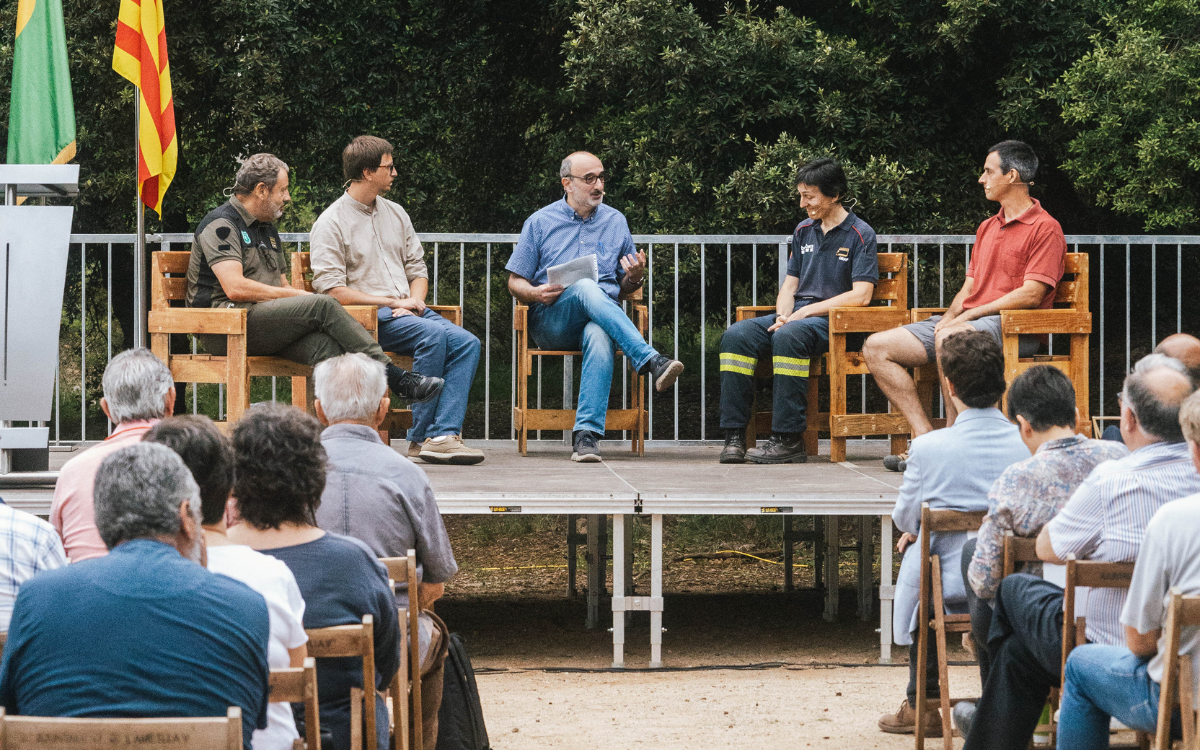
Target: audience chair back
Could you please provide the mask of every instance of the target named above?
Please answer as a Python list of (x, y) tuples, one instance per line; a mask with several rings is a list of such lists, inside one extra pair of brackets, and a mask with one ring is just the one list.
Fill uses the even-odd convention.
[[(311, 411), (311, 367), (275, 356), (249, 356), (247, 350), (247, 310), (240, 308), (189, 308), (185, 306), (187, 286), (186, 276), (191, 252), (160, 251), (151, 253), (151, 305), (148, 321), (151, 349), (170, 369), (174, 380), (181, 383), (217, 383), (226, 385), (227, 425), (236, 422), (249, 406), (251, 376), (291, 377), (293, 406)], [(191, 336), (203, 334), (224, 337), (226, 345), (225, 355), (172, 353), (171, 336), (181, 334)]]
[(88, 748), (133, 747), (144, 743), (145, 735), (187, 733), (187, 750), (242, 750), (242, 719), (240, 707), (229, 707), (226, 717), (130, 718), (76, 718), (13, 716), (0, 709), (0, 750), (84, 750)]
[[(517, 402), (513, 410), (519, 450), (522, 456), (527, 456), (528, 432), (536, 430), (560, 430), (569, 435), (573, 427), (576, 413), (574, 409), (547, 409), (529, 406), (528, 379), (535, 374), (533, 363), (535, 357), (572, 357), (583, 353), (578, 350), (547, 350), (529, 346), (529, 307), (517, 300), (513, 314), (513, 326), (516, 333), (517, 350), (516, 365)], [(631, 450), (643, 457), (648, 414), (646, 410), (646, 378), (638, 374), (624, 352), (620, 352), (630, 368), (631, 391), (628, 408), (606, 410), (605, 430), (629, 431), (631, 436)], [(620, 294), (619, 301), (631, 303), (631, 312), (634, 324), (644, 337), (648, 336), (649, 324), (648, 306), (642, 303), (643, 293), (640, 287), (632, 292)]]
[(270, 702), (304, 703), (305, 717), (305, 735), (302, 742), (311, 750), (320, 750), (320, 732), (319, 701), (317, 689), (315, 657), (305, 657), (303, 668), (271, 669), (269, 676)]
[(922, 720), (927, 709), (927, 695), (925, 677), (928, 660), (928, 634), (931, 627), (935, 632), (938, 666), (938, 676), (944, 750), (953, 750), (953, 732), (951, 722), (951, 705), (959, 701), (976, 699), (950, 699), (948, 678), (947, 634), (971, 632), (970, 614), (945, 614), (940, 556), (931, 553), (930, 538), (932, 533), (970, 532), (979, 530), (987, 511), (969, 512), (931, 509), (928, 503), (923, 503), (921, 519), (921, 557), (918, 637), (916, 749), (924, 750), (925, 726)]
[(1015, 536), (1009, 532), (1003, 537), (1003, 564), (1002, 575), (1007, 576), (1016, 572), (1017, 564), (1037, 562), (1041, 559), (1036, 555), (1036, 539)]
[(1200, 596), (1184, 596), (1176, 589), (1171, 589), (1165, 632), (1164, 672), (1160, 688), (1159, 710), (1156, 731), (1155, 748), (1170, 748), (1170, 732), (1171, 718), (1175, 707), (1179, 706), (1182, 728), (1182, 750), (1200, 750), (1200, 735), (1197, 731), (1196, 697), (1194, 691), (1193, 660), (1191, 654), (1180, 654), (1182, 629), (1200, 626)]
[[(372, 614), (363, 615), (361, 624), (347, 625), (305, 630), (308, 636), (308, 653), (315, 658), (361, 657), (364, 690), (353, 688), (351, 695), (351, 742), (363, 746), (363, 721), (365, 717), (365, 750), (377, 750), (376, 717), (374, 698), (375, 690), (374, 631)], [(355, 719), (356, 711), (359, 718)]]
[(380, 562), (384, 564), (388, 571), (389, 579), (394, 582), (405, 581), (408, 589), (408, 608), (399, 608), (399, 621), (402, 627), (400, 668), (393, 678), (390, 689), (395, 729), (392, 734), (392, 750), (419, 749), (423, 747), (420, 649), (419, 644), (419, 614), (421, 610), (418, 597), (419, 581), (417, 577), (416, 552), (410, 548), (405, 557), (382, 558)]
[[(836, 307), (829, 311), (830, 331), (829, 353), (811, 361), (808, 394), (809, 411), (805, 442), (809, 455), (817, 455), (818, 432), (829, 431), (831, 442), (831, 462), (845, 461), (846, 439), (853, 436), (891, 435), (893, 454), (905, 451), (908, 432), (912, 431), (903, 416), (897, 413), (879, 414), (849, 414), (847, 407), (847, 380), (850, 376), (870, 374), (860, 351), (855, 351), (848, 345), (849, 337), (891, 329), (909, 323), (908, 298), (908, 257), (906, 253), (878, 253), (880, 278), (874, 289), (871, 307)], [(771, 412), (752, 409), (752, 419), (747, 431), (747, 446), (755, 446), (757, 435), (770, 432)], [(775, 305), (763, 306), (741, 306), (736, 309), (736, 322), (774, 313)], [(827, 376), (831, 411), (822, 414), (818, 409), (818, 376)], [(772, 362), (764, 359), (759, 362), (755, 375), (760, 378), (773, 378)]]

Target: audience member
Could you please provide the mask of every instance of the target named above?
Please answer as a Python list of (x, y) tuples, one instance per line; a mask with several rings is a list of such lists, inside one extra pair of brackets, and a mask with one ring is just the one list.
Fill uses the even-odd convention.
[(103, 377), (103, 396), (100, 403), (102, 410), (115, 426), (107, 439), (68, 461), (60, 470), (48, 519), (62, 538), (66, 554), (74, 562), (106, 555), (108, 551), (96, 527), (93, 509), (93, 485), (98, 468), (106, 458), (127, 445), (137, 443), (157, 421), (172, 414), (176, 392), (167, 366), (146, 348), (135, 348), (120, 353), (109, 362)]
[[(1170, 335), (1163, 339), (1154, 350), (1154, 354), (1161, 357), (1145, 357), (1138, 362), (1150, 362), (1163, 363), (1162, 356), (1175, 360), (1183, 367), (1179, 368), (1190, 376), (1194, 384), (1200, 385), (1200, 339), (1190, 335), (1180, 333)], [(1118, 441), (1122, 440), (1119, 426), (1112, 425), (1104, 429), (1102, 437), (1106, 440)]]
[[(199, 487), (202, 521), (207, 552), (207, 566), (209, 570), (240, 581), (262, 595), (267, 604), (270, 621), (268, 658), (270, 669), (301, 667), (307, 654), (307, 637), (303, 625), (304, 603), (293, 575), (284, 562), (241, 545), (232, 544), (227, 538), (225, 516), (234, 480), (234, 456), (230, 442), (207, 416), (185, 415), (164, 420), (150, 430), (142, 440), (164, 445), (175, 451), (183, 460)], [(253, 750), (289, 750), (299, 737), (290, 704), (283, 702), (273, 702), (267, 708), (267, 728), (255, 730), (252, 741)]]
[[(988, 498), (988, 512), (975, 539), (968, 540), (963, 548), (964, 575), (971, 585), (965, 589), (971, 618), (973, 641), (983, 683), (987, 682), (988, 664), (987, 644), (994, 597), (1003, 575), (1003, 549), (1005, 536), (1035, 538), (1045, 523), (1057, 513), (1097, 464), (1129, 455), (1123, 445), (1083, 437), (1075, 432), (1078, 418), (1073, 384), (1063, 372), (1052, 366), (1038, 365), (1017, 376), (1007, 391), (1008, 418), (1018, 425), (1021, 438), (1033, 455), (1008, 467), (992, 486)], [(954, 718), (963, 735), (974, 710), (974, 704), (963, 701), (954, 705)], [(1041, 576), (1042, 563), (1030, 563), (1017, 571)]]
[[(661, 392), (672, 386), (684, 368), (682, 363), (659, 354), (644, 338), (616, 301), (621, 293), (631, 293), (642, 286), (647, 262), (645, 253), (636, 250), (624, 214), (602, 203), (608, 176), (600, 159), (587, 152), (573, 152), (562, 161), (559, 174), (564, 198), (540, 209), (525, 221), (518, 243), (505, 269), (510, 272), (508, 287), (512, 295), (529, 306), (529, 331), (538, 345), (546, 349), (583, 351), (582, 371), (573, 435), (573, 462), (599, 462), (599, 442), (604, 433), (614, 362), (614, 346), (619, 346), (640, 373), (649, 375), (655, 391)], [(548, 268), (588, 256), (594, 257), (597, 279), (584, 278), (565, 287), (548, 282)]]
[[(425, 609), (444, 593), (444, 584), (458, 570), (432, 488), (423, 471), (382, 442), (376, 430), (390, 408), (382, 366), (361, 354), (348, 354), (322, 362), (314, 371), (317, 417), (328, 426), (320, 437), (328, 457), (328, 472), (324, 491), (315, 515), (318, 526), (328, 531), (352, 536), (366, 543), (377, 557), (404, 557), (409, 549), (416, 550), (420, 606)], [(423, 677), (422, 681), (424, 741), (432, 750), (437, 734), (437, 715), (442, 695), (443, 669), (449, 634), (439, 619), (424, 610), (420, 615), (419, 642)], [(396, 581), (398, 606), (408, 607), (407, 582)]]
[[(1007, 140), (990, 147), (979, 182), (983, 187), (986, 199), (1000, 203), (1000, 212), (980, 224), (963, 285), (945, 314), (870, 336), (862, 352), (878, 385), (891, 402), (905, 416), (915, 437), (933, 429), (907, 369), (940, 360), (940, 344), (948, 335), (970, 328), (986, 331), (1000, 342), (1000, 312), (1006, 310), (1051, 308), (1056, 287), (1064, 272), (1065, 238), (1058, 222), (1028, 192), (1040, 163), (1032, 148), (1021, 141)], [(1020, 356), (1031, 356), (1041, 344), (1036, 337), (1022, 335), (1019, 342)], [(947, 424), (954, 424), (957, 407), (946, 397), (943, 367), (942, 385)], [(885, 467), (903, 472), (905, 454), (886, 458)]]
[(348, 184), (345, 192), (319, 216), (312, 228), (310, 244), (314, 291), (330, 295), (344, 305), (378, 305), (378, 341), (383, 351), (412, 356), (416, 373), (446, 379), (446, 388), (433, 399), (413, 405), (413, 424), (408, 434), (408, 456), (435, 463), (474, 464), (484, 460), (483, 451), (465, 445), (461, 436), (468, 398), (480, 356), (480, 342), (472, 333), (440, 316), (424, 303), (430, 286), (422, 245), (404, 208), (382, 196), (391, 189), (396, 172), (392, 144), (382, 138), (366, 135), (355, 138), (343, 151), (343, 172)]
[[(787, 272), (777, 296), (775, 314), (742, 321), (731, 326), (721, 338), (720, 363), (721, 390), (720, 425), (725, 434), (725, 446), (718, 460), (722, 463), (806, 463), (808, 455), (802, 438), (807, 426), (807, 402), (810, 362), (829, 350), (829, 309), (869, 305), (879, 276), (875, 230), (843, 206), (849, 188), (843, 168), (831, 158), (821, 158), (802, 165), (795, 178), (797, 192), (810, 217), (801, 222), (793, 234)], [(760, 358), (772, 357), (773, 371), (772, 437), (764, 446), (746, 451), (745, 429), (751, 423), (755, 388), (754, 372)]]
[[(1098, 465), (1055, 516), (1043, 526), (1037, 537), (1037, 555), (1045, 562), (1063, 564), (1069, 554), (1081, 560), (1128, 562), (1136, 559), (1148, 521), (1166, 503), (1200, 491), (1200, 477), (1193, 468), (1179, 423), (1180, 404), (1194, 391), (1190, 379), (1175, 368), (1161, 365), (1136, 369), (1125, 380), (1121, 398), (1121, 431), (1131, 455)], [(1025, 749), (1037, 724), (1051, 688), (1059, 683), (1062, 649), (1063, 590), (1059, 586), (1029, 574), (1019, 573), (1004, 578), (997, 591), (989, 635), (989, 671), (965, 744), (966, 750), (981, 748)], [(1086, 603), (1087, 637), (1091, 642), (1112, 646), (1125, 643), (1119, 617), (1127, 592), (1121, 589), (1101, 588), (1090, 591)]]
[[(942, 345), (942, 364), (950, 396), (956, 403), (960, 415), (952, 427), (927, 433), (914, 439), (892, 521), (903, 532), (897, 548), (904, 555), (897, 581), (893, 625), (897, 644), (909, 646), (909, 679), (907, 697), (896, 714), (884, 715), (879, 721), (880, 730), (892, 733), (912, 733), (918, 720), (925, 722), (927, 736), (940, 737), (943, 729), (936, 700), (923, 718), (915, 715), (917, 679), (924, 680), (928, 697), (939, 698), (937, 663), (932, 632), (929, 637), (930, 648), (925, 675), (917, 674), (918, 627), (925, 627), (918, 619), (921, 562), (920, 525), (922, 503), (929, 503), (931, 508), (964, 511), (982, 511), (988, 507), (988, 490), (1007, 467), (1030, 456), (1017, 428), (995, 407), (1005, 390), (1003, 354), (999, 345), (987, 332), (968, 330), (949, 336)], [(967, 610), (960, 555), (968, 534), (939, 532), (929, 535), (930, 551), (941, 559), (945, 611), (961, 614)]]
[[(1167, 612), (1165, 604), (1171, 591), (1195, 597), (1200, 591), (1200, 495), (1192, 495), (1161, 506), (1147, 526), (1121, 617), (1126, 645), (1087, 644), (1072, 650), (1066, 665), (1057, 747), (1072, 750), (1098, 750), (1109, 747), (1110, 717), (1114, 717), (1132, 729), (1153, 733), (1156, 727), (1165, 660), (1172, 658), (1164, 633)], [(1188, 446), (1192, 466), (1200, 472), (1200, 393), (1193, 393), (1180, 409), (1180, 421)], [(1179, 652), (1192, 655), (1193, 695), (1200, 694), (1200, 628), (1190, 627), (1182, 630)]]
[(62, 567), (67, 561), (62, 544), (55, 529), (37, 516), (12, 508), (0, 500), (0, 555), (0, 633), (7, 632), (15, 601), (23, 584), (38, 573)]
[[(358, 539), (327, 532), (316, 526), (315, 516), (326, 483), (326, 453), (320, 441), (321, 428), (316, 419), (293, 407), (269, 403), (254, 406), (236, 425), (232, 436), (236, 459), (234, 492), (240, 522), (227, 530), (228, 539), (282, 560), (292, 571), (305, 603), (303, 626), (308, 629), (360, 623), (364, 615), (373, 615), (376, 684), (365, 690), (385, 690), (399, 667), (399, 634), (397, 605), (385, 570), (369, 547)], [(350, 749), (350, 689), (363, 687), (361, 659), (318, 659), (318, 690), (322, 731), (330, 730), (334, 750)], [(377, 692), (375, 705), (378, 748), (387, 747), (389, 723), (385, 703)]]
[(231, 705), (242, 709), (243, 748), (250, 750), (253, 731), (267, 726), (269, 617), (264, 598), (240, 582), (204, 570), (199, 490), (181, 459), (165, 445), (137, 444), (121, 448), (103, 461), (95, 476), (95, 521), (110, 555), (39, 574), (25, 583), (16, 601), (0, 673), (0, 704), (10, 714), (57, 717), (224, 717)]

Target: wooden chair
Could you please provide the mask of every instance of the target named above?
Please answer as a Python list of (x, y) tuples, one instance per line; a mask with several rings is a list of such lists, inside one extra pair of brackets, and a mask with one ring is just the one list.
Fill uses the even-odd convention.
[(953, 732), (950, 712), (952, 704), (965, 699), (951, 699), (949, 695), (947, 641), (947, 634), (971, 632), (970, 614), (945, 614), (940, 556), (931, 554), (930, 539), (932, 533), (969, 532), (978, 531), (987, 511), (932, 510), (927, 503), (923, 503), (921, 518), (921, 558), (918, 636), (916, 749), (924, 750), (925, 729), (923, 718), (927, 709), (927, 695), (925, 677), (928, 658), (928, 632), (930, 628), (935, 630), (938, 666), (943, 745), (945, 750), (953, 750)]
[[(1018, 564), (1036, 562), (1041, 561), (1036, 552), (1036, 538), (1017, 537), (1009, 533), (1004, 536), (1003, 549), (1003, 577), (1014, 573)], [(1048, 723), (1040, 724), (1035, 728), (1035, 733), (1048, 736), (1048, 742), (1045, 746), (1051, 748), (1055, 747), (1057, 727), (1055, 715), (1059, 702), (1059, 688), (1052, 688), (1048, 703), (1050, 707)]]
[(365, 718), (365, 750), (377, 750), (376, 717), (374, 697), (375, 691), (374, 628), (372, 615), (365, 614), (360, 624), (336, 626), (317, 629), (307, 629), (309, 654), (315, 658), (360, 657), (362, 661), (363, 689), (351, 688), (351, 718), (350, 729), (352, 750), (363, 748), (364, 722)]
[(299, 746), (296, 750), (302, 750), (306, 747), (312, 750), (320, 750), (321, 745), (320, 738), (319, 702), (317, 689), (315, 657), (306, 657), (302, 668), (271, 669), (269, 676), (270, 702), (303, 703), (305, 712), (305, 737), (297, 742)]
[(1200, 626), (1200, 596), (1184, 596), (1176, 589), (1171, 589), (1165, 626), (1166, 646), (1164, 656), (1164, 670), (1160, 689), (1159, 710), (1156, 731), (1155, 748), (1170, 749), (1170, 731), (1171, 719), (1175, 706), (1179, 706), (1182, 728), (1182, 750), (1200, 750), (1200, 735), (1197, 731), (1197, 710), (1192, 655), (1179, 653), (1183, 628)]
[(182, 738), (188, 750), (242, 750), (243, 745), (241, 708), (230, 707), (225, 717), (135, 718), (68, 718), (7, 715), (4, 709), (0, 707), (0, 750), (84, 750), (88, 748), (132, 747), (153, 744), (145, 739), (159, 735)]
[[(402, 636), (400, 649), (401, 665), (393, 679), (389, 691), (392, 704), (395, 727), (392, 736), (392, 750), (421, 749), (423, 745), (421, 674), (419, 639), (419, 619), (420, 609), (418, 597), (419, 581), (417, 577), (416, 551), (410, 549), (405, 557), (381, 558), (380, 562), (387, 567), (390, 581), (406, 581), (409, 607), (399, 609)], [(409, 706), (413, 718), (411, 742), (409, 735)]]
[[(528, 431), (542, 429), (572, 431), (576, 413), (575, 409), (553, 409), (529, 408), (528, 378), (534, 374), (533, 358), (550, 356), (567, 357), (583, 354), (577, 350), (549, 350), (529, 347), (529, 307), (517, 301), (513, 316), (513, 325), (517, 335), (517, 403), (514, 407), (514, 425), (518, 435), (518, 446), (522, 457), (527, 455)], [(633, 383), (629, 408), (609, 409), (606, 413), (605, 430), (628, 430), (631, 434), (631, 450), (644, 457), (646, 428), (648, 423), (645, 377), (637, 373), (629, 362)], [(632, 302), (632, 318), (639, 332), (645, 337), (648, 332), (648, 307), (642, 303), (643, 289), (639, 288), (630, 293), (621, 295), (620, 301)]]
[[(312, 396), (311, 383), (312, 368), (280, 357), (268, 356), (248, 356), (247, 351), (247, 310), (239, 308), (185, 308), (187, 285), (186, 275), (190, 258), (190, 252), (161, 251), (151, 253), (151, 309), (147, 318), (152, 352), (167, 364), (176, 382), (219, 383), (226, 386), (226, 409), (228, 424), (236, 422), (250, 405), (250, 378), (254, 376), (291, 377), (293, 406), (311, 411)], [(172, 334), (204, 334), (224, 336), (226, 340), (226, 354), (222, 356), (207, 354), (171, 354), (170, 339)], [(375, 318), (371, 308), (347, 308), (369, 330), (374, 330)]]
[[(291, 283), (296, 286), (298, 279), (306, 291), (313, 291), (312, 280), (311, 253), (305, 252), (292, 252), (291, 257)], [(401, 439), (412, 425), (412, 409), (393, 409), (382, 427), (392, 439)], [(427, 307), (459, 327), (463, 327), (463, 314), (461, 306), (451, 305), (427, 305)], [(387, 352), (388, 356), (396, 366), (411, 371), (413, 367), (413, 357)], [(347, 310), (354, 310), (360, 307), (371, 311), (372, 321), (370, 325), (364, 324), (373, 335), (378, 338), (377, 306), (347, 306)], [(359, 313), (354, 313), (356, 318), (362, 320)]]
[[(907, 272), (907, 253), (878, 253), (878, 264), (881, 277), (874, 289), (872, 301), (882, 306), (834, 308), (830, 310), (830, 345), (828, 353), (811, 361), (808, 396), (809, 411), (805, 441), (809, 455), (816, 455), (819, 431), (829, 431), (831, 443), (831, 462), (845, 462), (846, 437), (883, 434), (891, 435), (892, 453), (903, 452), (910, 428), (902, 415), (894, 413), (882, 414), (849, 414), (847, 410), (846, 383), (848, 376), (870, 374), (861, 352), (849, 350), (847, 346), (848, 337), (854, 334), (867, 334), (894, 328), (909, 322)], [(758, 434), (770, 432), (771, 412), (752, 410), (753, 419), (747, 430), (747, 446), (755, 445)], [(736, 322), (775, 312), (776, 308), (772, 306), (740, 306), (736, 308)], [(818, 412), (818, 375), (828, 375), (830, 402), (829, 413)], [(764, 359), (759, 361), (755, 376), (768, 379), (774, 375), (771, 361)]]

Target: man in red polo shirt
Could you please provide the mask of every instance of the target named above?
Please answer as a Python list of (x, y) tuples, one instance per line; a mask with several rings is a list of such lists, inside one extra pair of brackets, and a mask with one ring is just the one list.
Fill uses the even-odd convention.
[[(988, 199), (1000, 203), (1000, 211), (979, 225), (964, 284), (945, 314), (870, 336), (862, 349), (871, 373), (890, 402), (906, 416), (914, 438), (932, 430), (930, 419), (924, 412), (908, 369), (935, 361), (945, 337), (970, 328), (985, 331), (1001, 341), (1000, 314), (1001, 310), (1051, 308), (1055, 289), (1064, 272), (1065, 239), (1061, 227), (1028, 193), (1039, 163), (1034, 151), (1024, 142), (1008, 140), (990, 148), (979, 181)], [(1035, 336), (1021, 336), (1020, 356), (1033, 356), (1042, 342)], [(952, 425), (957, 415), (941, 378), (947, 425)], [(885, 467), (903, 472), (905, 454), (885, 458)]]

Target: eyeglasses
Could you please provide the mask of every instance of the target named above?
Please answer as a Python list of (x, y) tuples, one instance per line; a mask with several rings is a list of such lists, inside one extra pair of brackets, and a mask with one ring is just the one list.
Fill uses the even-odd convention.
[(271, 271), (278, 271), (275, 252), (269, 248), (265, 243), (261, 242), (257, 246), (258, 251), (264, 265)]
[(396, 168), (394, 163), (386, 164), (386, 165), (382, 164), (378, 165), (375, 169), (385, 169), (391, 172), (397, 172)]
[(577, 175), (569, 175), (567, 176), (573, 179), (577, 179), (582, 181), (589, 186), (594, 184), (598, 181), (606, 183), (610, 180), (610, 174), (606, 172), (602, 172), (597, 174), (589, 174), (581, 176)]

